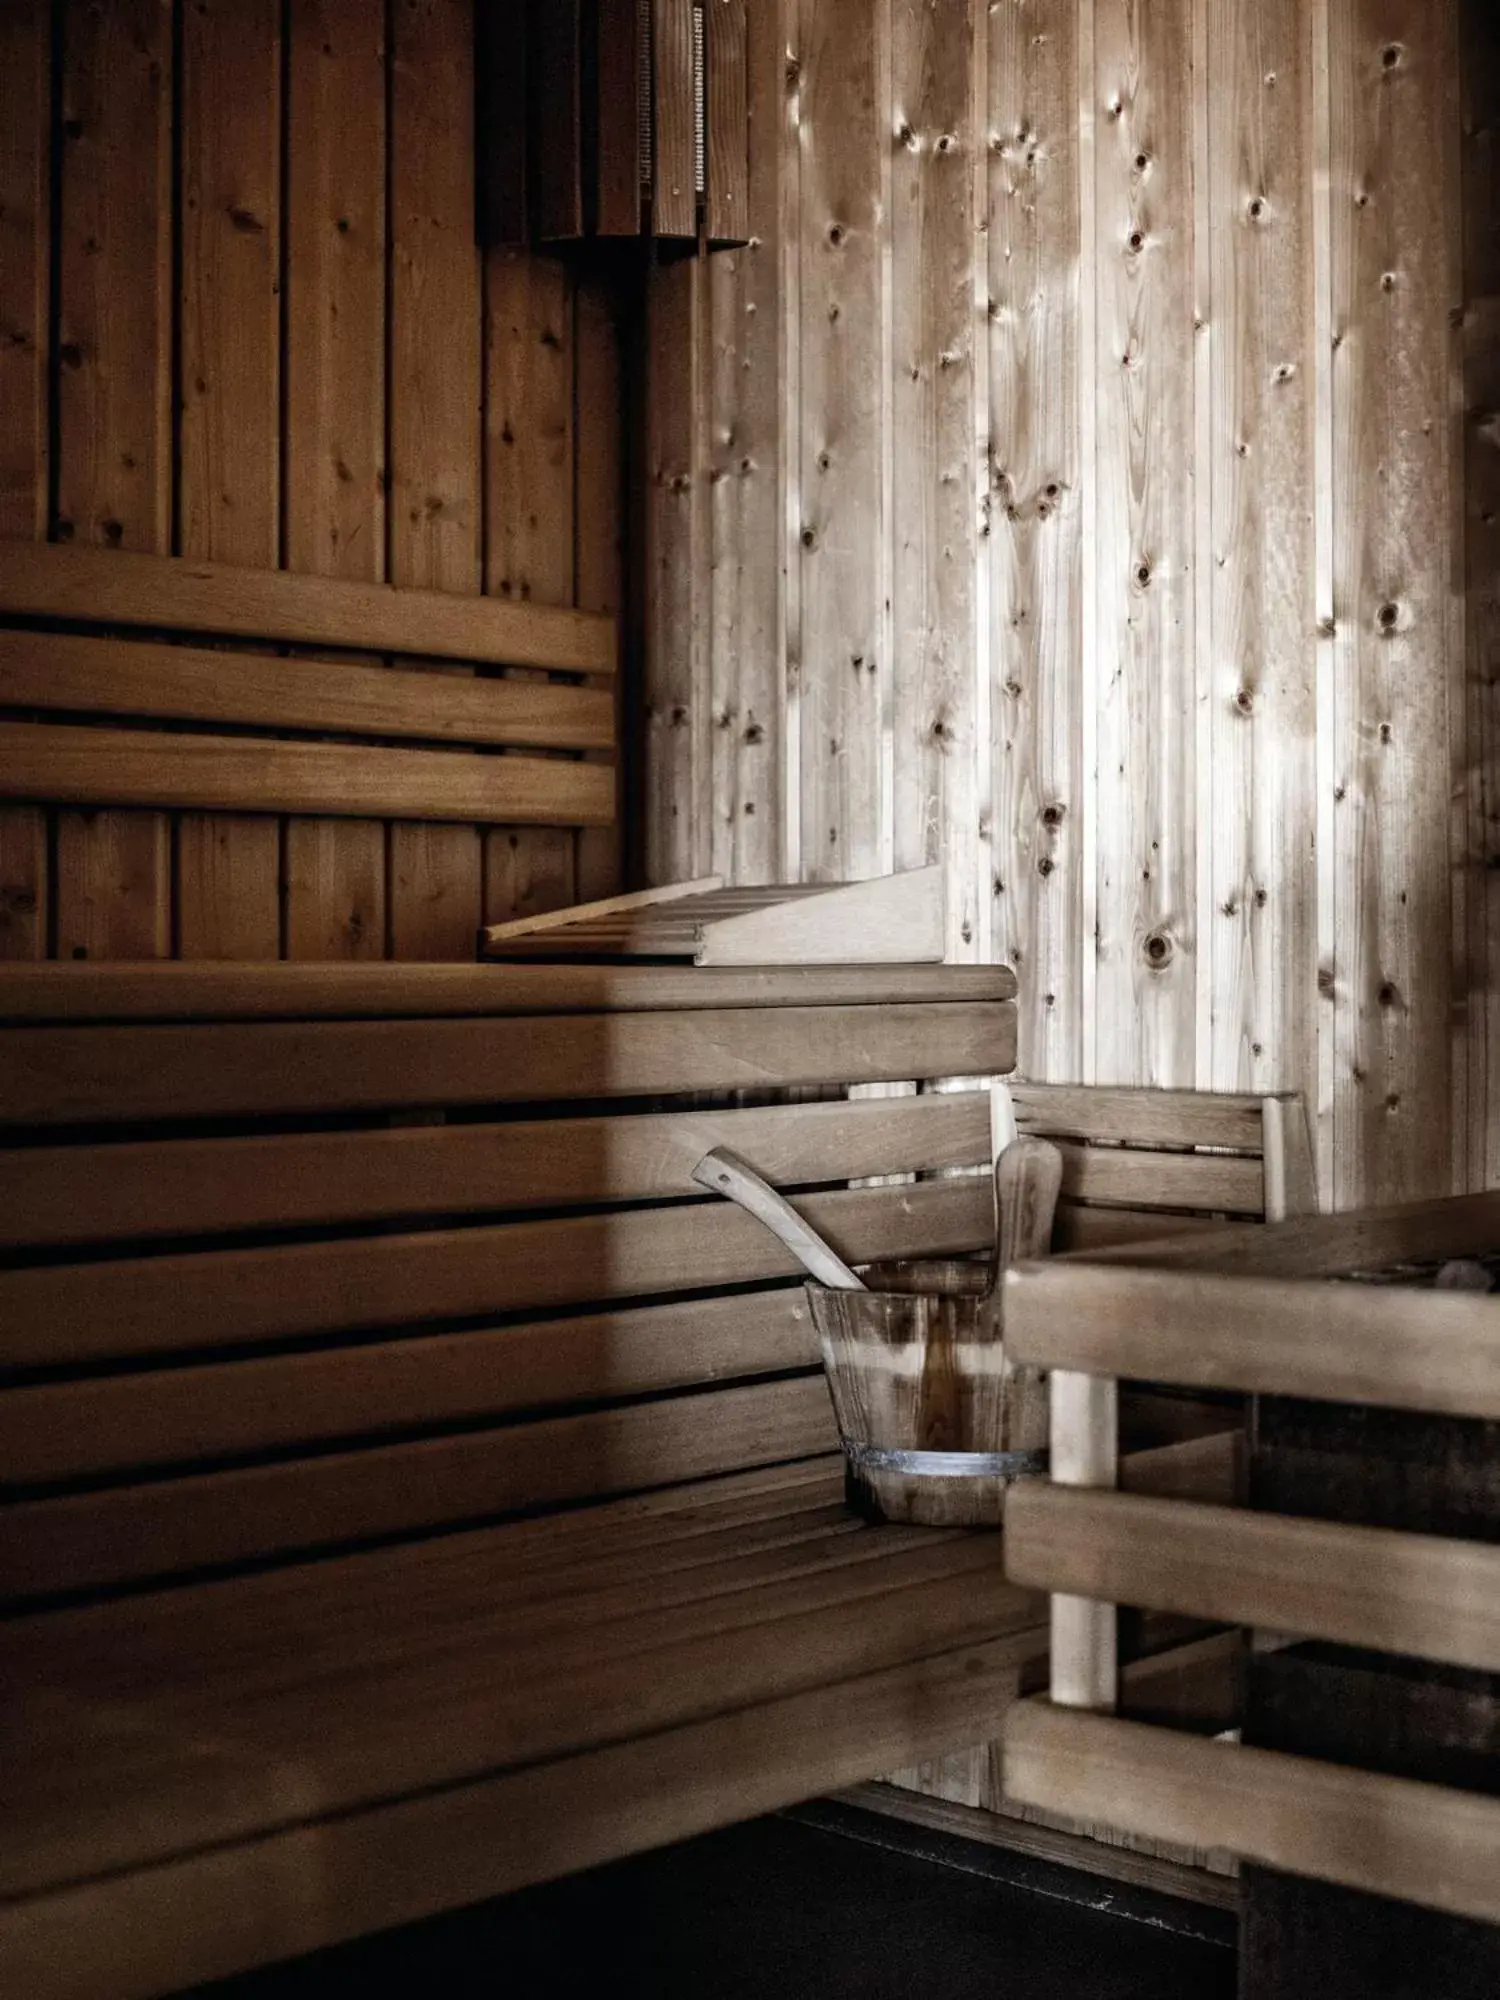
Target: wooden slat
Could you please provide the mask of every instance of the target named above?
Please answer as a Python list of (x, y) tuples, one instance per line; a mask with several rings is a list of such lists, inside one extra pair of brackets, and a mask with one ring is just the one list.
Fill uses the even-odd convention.
[[(388, 413), (391, 489), (388, 529), (389, 582), (464, 595), (478, 592), (481, 583), (480, 276), (474, 241), (473, 0), (414, 0), (391, 15), (390, 314)], [(389, 830), (389, 944), (391, 957), (411, 960), (469, 959), (484, 910), (480, 840), (473, 828), (394, 825)], [(469, 815), (472, 819), (532, 818), (523, 812)]]
[(1029, 1362), (1173, 1383), (1500, 1419), (1500, 1306), (1485, 1297), (1383, 1286), (1311, 1285), (1306, 1281), (1069, 1265), (1020, 1271), (1006, 1280), (1006, 1335), (1015, 1355)]
[(581, 52), (581, 0), (516, 0), (516, 11), (527, 12), (527, 59), (526, 96), (513, 99), (513, 116), (538, 119), (541, 126), (531, 145), (531, 210), (536, 233), (545, 242), (567, 242), (583, 236)]
[[(745, 1817), (929, 1754), (978, 1733), (1003, 1703), (1021, 1641), (1006, 1639), (937, 1655), (584, 1756), (279, 1835), (243, 1849), (212, 1850), (163, 1867), (57, 1892), (13, 1907), (0, 1922), (0, 1971), (15, 1990), (43, 2000), (87, 2000), (106, 1982), (118, 2000), (133, 2000), (461, 1904), (706, 1830), (732, 1814)], [(305, 1878), (315, 1855), (327, 1895), (288, 1899), (285, 1882)]]
[(662, 236), (692, 238), (696, 232), (693, 7), (690, 0), (650, 0), (652, 15), (652, 55), (654, 128), (653, 233)]
[(821, 1375), (742, 1387), (391, 1445), (11, 1505), (0, 1567), (0, 1599), (27, 1597), (243, 1562), (331, 1545), (415, 1532), (528, 1508), (693, 1479), (826, 1452), (838, 1437)]
[(1157, 1245), (1165, 1236), (1179, 1245), (1189, 1237), (1196, 1243), (1204, 1233), (1217, 1230), (1221, 1225), (1213, 1218), (1192, 1216), (1158, 1210), (1089, 1206), (1071, 1201), (1060, 1202), (1054, 1225), (1053, 1248), (1057, 1253), (1102, 1254), (1122, 1246)]
[[(389, 165), (386, 21), (358, 0), (299, 0), (288, 21), (286, 472), (285, 558), (290, 569), (372, 585), (386, 581), (387, 505), (387, 182)], [(292, 819), (285, 826), (284, 950), (292, 959), (380, 959), (386, 951), (386, 832), (379, 822)]]
[(1083, 668), (1083, 631), (1096, 606), (1085, 599), (1084, 564), (1095, 554), (1084, 513), (1093, 503), (1093, 462), (1084, 449), (1083, 422), (1093, 416), (1091, 320), (1096, 271), (1081, 267), (1082, 195), (1094, 192), (1083, 158), (1088, 128), (1079, 120), (1080, 90), (1098, 101), (1099, 87), (1082, 49), (1092, 16), (1067, 3), (1041, 9), (1000, 8), (988, 15), (987, 281), (989, 298), (987, 463), (989, 623), (979, 642), (987, 647), (991, 694), (990, 745), (994, 772), (993, 867), (987, 870), (996, 953), (1028, 967), (1021, 1034), (1025, 1066), (1035, 1074), (1082, 1077), (1094, 1030), (1084, 985), (1094, 883), (1085, 879), (1085, 838), (1095, 774), (1084, 763), (1092, 722)]
[[(79, 1265), (25, 1268), (0, 1273), (0, 1318), (4, 1362), (13, 1366), (60, 1364), (91, 1357), (188, 1351), (344, 1330), (654, 1295), (797, 1275), (802, 1267), (754, 1219), (711, 1203), (259, 1249), (177, 1254)], [(881, 1256), (942, 1255), (979, 1249), (993, 1232), (991, 1195), (981, 1178), (807, 1196), (799, 1206), (848, 1261), (865, 1262)]]
[[(977, 11), (971, 0), (937, 10), (918, 0), (902, 0), (890, 10), (892, 121), (899, 143), (890, 147), (891, 437), (890, 520), (894, 551), (890, 585), (894, 644), (892, 690), (894, 864), (904, 870), (937, 863), (951, 884), (939, 952), (953, 959), (977, 955), (980, 935), (977, 901), (982, 872), (973, 634), (980, 545), (977, 491), (972, 186), (979, 101), (973, 88)], [(933, 913), (942, 915), (944, 897), (936, 888)]]
[(1038, 1481), (1015, 1487), (1007, 1506), (1007, 1568), (1015, 1581), (1102, 1601), (1132, 1604), (1493, 1671), (1500, 1667), (1500, 1550), (1477, 1542), (1292, 1518), (1141, 1496), (1058, 1489)]
[[(1338, 620), (1333, 642), (1331, 882), (1336, 912), (1332, 975), (1333, 1205), (1345, 1208), (1450, 1192), (1463, 1155), (1462, 978), (1453, 975), (1453, 919), (1461, 910), (1466, 871), (1451, 831), (1469, 766), (1451, 736), (1463, 713), (1463, 659), (1451, 640), (1454, 451), (1448, 412), (1450, 313), (1459, 282), (1446, 210), (1457, 198), (1449, 141), (1457, 145), (1455, 11), (1392, 0), (1329, 7), (1331, 210), (1333, 491), (1372, 495), (1368, 506), (1333, 508), (1332, 584)], [(1417, 150), (1431, 163), (1421, 176), (1404, 167)]]
[[(510, 1652), (513, 1677), (475, 1671), (475, 1654), (505, 1644), (504, 1610), (470, 1631), (470, 1645), (436, 1647), (366, 1664), (325, 1648), (309, 1630), (302, 1662), (272, 1662), (272, 1678), (208, 1672), (197, 1691), (175, 1689), (140, 1700), (135, 1741), (121, 1744), (106, 1714), (90, 1717), (85, 1681), (73, 1731), (60, 1739), (48, 1690), (27, 1705), (28, 1765), (10, 1770), (18, 1809), (24, 1799), (26, 1843), (7, 1859), (7, 1889), (56, 1869), (65, 1879), (129, 1861), (161, 1860), (213, 1841), (272, 1831), (290, 1819), (282, 1787), (265, 1782), (291, 1758), (313, 1780), (314, 1811), (351, 1809), (726, 1712), (954, 1646), (1035, 1630), (1038, 1601), (1006, 1584), (982, 1539), (965, 1538), (844, 1565), (827, 1575), (775, 1581), (658, 1614), (641, 1605), (597, 1631), (538, 1638)], [(220, 1716), (233, 1703), (234, 1736), (205, 1773), (194, 1735)], [(68, 1810), (78, 1779), (99, 1781), (93, 1811)], [(141, 1771), (143, 1749), (160, 1757), (155, 1770)], [(49, 1773), (55, 1756), (69, 1768)]]
[(730, 1009), (606, 1019), (587, 1015), (434, 1021), (296, 1022), (192, 1027), (18, 1028), (6, 1035), (0, 1074), (0, 1124), (281, 1111), (306, 1116), (325, 1110), (621, 1095), (996, 1074), (1007, 1069), (1012, 1024), (1007, 1011), (979, 1004), (853, 1008)]
[(386, 671), (339, 662), (307, 661), (51, 633), (0, 631), (0, 705), (251, 724), (287, 729), (419, 738), (435, 742), (604, 750), (614, 741), (613, 701), (607, 691), (519, 677), (474, 677)]
[(1006, 966), (837, 967), (707, 971), (656, 967), (403, 965), (399, 967), (309, 966), (244, 967), (47, 965), (0, 968), (0, 1021), (289, 1017), (614, 1012), (680, 1009), (961, 1002), (1004, 1007), (1016, 994), (1015, 976)]
[(1346, 1769), (1268, 1751), (1225, 1744), (1108, 1717), (1070, 1713), (1031, 1700), (1011, 1707), (1006, 1723), (1006, 1781), (1014, 1798), (1131, 1828), (1138, 1833), (1195, 1846), (1219, 1845), (1269, 1866), (1489, 1921), (1500, 1919), (1500, 1806), (1493, 1799), (1405, 1779)]
[(705, 13), (707, 80), (707, 234), (712, 242), (741, 242), (749, 235), (749, 174), (747, 0), (709, 0)]
[(72, 546), (63, 548), (0, 543), (0, 610), (21, 614), (357, 649), (593, 674), (613, 673), (615, 666), (614, 621), (593, 614), (458, 596), (447, 591), (363, 584), (329, 576), (313, 577)]
[(1197, 226), (1208, 225), (1199, 260), (1210, 286), (1197, 308), (1214, 318), (1208, 366), (1212, 416), (1198, 517), (1211, 525), (1212, 546), (1196, 548), (1201, 604), (1212, 613), (1212, 658), (1201, 680), (1207, 714), (1199, 798), (1210, 802), (1196, 921), (1208, 994), (1208, 1046), (1199, 1048), (1199, 1076), (1221, 1087), (1296, 1082), (1317, 1103), (1317, 987), (1316, 690), (1307, 637), (1314, 604), (1315, 535), (1283, 527), (1305, 517), (1313, 492), (1314, 317), (1310, 187), (1313, 183), (1311, 99), (1324, 85), (1310, 70), (1314, 41), (1301, 0), (1229, 0), (1211, 11), (1207, 132), (1199, 132), (1195, 172), (1206, 191)]
[(642, 169), (638, 107), (640, 9), (636, 0), (598, 0), (596, 15), (596, 91), (592, 111), (597, 131), (596, 230), (602, 236), (634, 236), (640, 234)]
[[(62, 140), (57, 273), (56, 535), (70, 548), (0, 541), (0, 608), (10, 608), (13, 575), (90, 575), (88, 616), (96, 616), (126, 571), (156, 575), (171, 544), (173, 507), (173, 9), (168, 0), (125, 0), (105, 10), (81, 0), (62, 0)], [(56, 950), (60, 956), (139, 958), (171, 955), (171, 828), (163, 815), (108, 812), (59, 814), (56, 856)]]
[(691, 1197), (701, 1193), (691, 1174), (707, 1150), (727, 1146), (778, 1187), (988, 1163), (989, 1096), (973, 1092), (860, 1102), (517, 1123), (443, 1126), (25, 1149), (0, 1152), (0, 1242), (35, 1245), (169, 1234), (176, 1236), (399, 1216)]
[(561, 1319), (238, 1362), (230, 1375), (218, 1364), (8, 1389), (0, 1399), (0, 1435), (7, 1481), (25, 1484), (279, 1450), (324, 1439), (423, 1429), (536, 1408), (651, 1394), (818, 1365), (818, 1349), (800, 1287), (657, 1307), (622, 1308)]
[[(579, 608), (618, 615), (625, 602), (623, 567), (626, 501), (625, 462), (623, 319), (616, 286), (609, 278), (583, 273), (577, 282), (574, 301), (574, 600)], [(576, 837), (576, 898), (589, 901), (622, 887), (622, 825), (627, 809), (623, 794), (623, 771), (617, 771), (621, 797), (614, 827), (581, 831)], [(623, 684), (617, 679), (614, 690), (618, 737), (625, 737)]]
[(527, 134), (527, 6), (518, 4), (498, 8), (483, 5), (476, 13), (477, 154), (478, 214), (481, 240), (485, 245), (523, 246), (529, 238)]
[[(389, 1643), (392, 1605), (409, 1609), (433, 1637), (487, 1614), (503, 1590), (565, 1595), (600, 1571), (649, 1578), (677, 1565), (708, 1559), (724, 1540), (758, 1524), (786, 1523), (843, 1503), (841, 1461), (836, 1453), (646, 1492), (581, 1511), (570, 1509), (342, 1554), (320, 1567), (318, 1599), (322, 1644), (346, 1638), (359, 1650)], [(12, 1617), (5, 1624), (5, 1657), (20, 1679), (43, 1685), (63, 1659), (102, 1693), (121, 1690), (142, 1675), (177, 1683), (201, 1673), (181, 1648), (181, 1597), (150, 1593)], [(194, 1632), (223, 1671), (249, 1662), (290, 1661), (304, 1642), (308, 1612), (305, 1571), (283, 1566), (193, 1585)]]
[(1190, 1091), (1049, 1085), (1017, 1080), (1010, 1087), (1019, 1125), (1032, 1133), (1138, 1145), (1213, 1146), (1257, 1153), (1262, 1149), (1262, 1102), (1259, 1098)]
[(578, 825), (608, 822), (615, 811), (614, 778), (606, 767), (563, 760), (404, 750), (313, 742), (0, 722), (0, 793), (85, 805), (139, 804), (263, 813), (385, 814), (425, 819)]
[(800, 873), (809, 879), (838, 880), (878, 874), (890, 864), (894, 814), (887, 797), (894, 691), (888, 564), (890, 479), (886, 456), (884, 318), (886, 312), (882, 196), (891, 141), (889, 114), (890, 8), (863, 0), (856, 5), (807, 9), (798, 50), (799, 257), (806, 308), (798, 327), (799, 421), (787, 440), (799, 502), (796, 520), (800, 632), (793, 651), (798, 690)]
[[(179, 395), (177, 546), (182, 555), (274, 570), (280, 554), (281, 151), (282, 9), (276, 0), (206, 0), (184, 11), (181, 34)], [(176, 826), (176, 950), (181, 957), (279, 958), (280, 829), (263, 818), (188, 813)], [(230, 683), (238, 677), (237, 663), (221, 657), (217, 674)]]
[[(1263, 1166), (1258, 1159), (1209, 1153), (1191, 1154), (1120, 1147), (1081, 1146), (1064, 1142), (1059, 1147), (1064, 1161), (1063, 1192), (1072, 1201), (1098, 1201), (1138, 1207), (1160, 1206), (1261, 1215), (1264, 1209)], [(1160, 1218), (1155, 1233), (1162, 1234), (1174, 1227), (1170, 1219)]]
[(1096, 116), (1097, 348), (1084, 364), (1097, 383), (1097, 464), (1081, 473), (1097, 487), (1099, 639), (1097, 822), (1099, 830), (1095, 1047), (1099, 1080), (1177, 1086), (1195, 1081), (1196, 990), (1194, 774), (1195, 702), (1195, 626), (1195, 485), (1181, 477), (1195, 450), (1193, 0), (1160, 0), (1143, 10), (1128, 0), (1100, 0), (1095, 10), (1097, 71), (1088, 88)]

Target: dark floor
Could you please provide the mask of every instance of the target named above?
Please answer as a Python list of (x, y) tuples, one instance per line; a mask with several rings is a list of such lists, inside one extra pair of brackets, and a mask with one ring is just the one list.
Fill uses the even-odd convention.
[(1230, 2000), (1236, 1985), (1231, 1925), (1223, 1916), (846, 1809), (819, 1805), (802, 1817), (769, 1819), (315, 1956), (280, 1969), (200, 1989), (200, 2000), (360, 2000), (376, 1993), (464, 2000), (567, 2000), (608, 1993), (610, 2000), (935, 2000)]

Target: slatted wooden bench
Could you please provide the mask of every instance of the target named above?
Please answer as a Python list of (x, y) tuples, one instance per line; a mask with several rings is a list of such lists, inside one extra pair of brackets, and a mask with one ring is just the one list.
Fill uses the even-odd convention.
[[(39, 1995), (150, 1995), (489, 1895), (908, 1765), (988, 1733), (1046, 1645), (1041, 1598), (1005, 1582), (996, 1538), (860, 1525), (842, 1506), (842, 1468), (799, 1284), (773, 1240), (687, 1179), (703, 1149), (728, 1142), (799, 1199), (848, 1257), (966, 1252), (991, 1240), (991, 1105), (983, 1081), (1012, 1065), (1011, 975), (941, 968), (729, 972), (583, 967), (184, 967), (25, 967), (0, 975), (0, 1306), (5, 1833), (0, 1848), (0, 1991)], [(1171, 1426), (1130, 1470), (1148, 1491), (1180, 1483)], [(945, 1091), (860, 1096), (929, 1078)]]
[(728, 973), (586, 968), (22, 967), (0, 978), (1, 1461), (8, 1502), (0, 1551), (5, 1830), (0, 1839), (0, 1992), (37, 1996), (157, 1993), (562, 1872), (871, 1775), (982, 1731), (1040, 1634), (1040, 1600), (1005, 1583), (995, 1538), (860, 1526), (845, 1510), (830, 1413), (794, 1272), (771, 1237), (687, 1178), (709, 1145), (728, 1142), (789, 1188), (850, 1258), (979, 1250), (992, 1234), (988, 1089), (851, 1100), (865, 1086), (1007, 1072), (1014, 1058), (1013, 979), (1002, 970)]

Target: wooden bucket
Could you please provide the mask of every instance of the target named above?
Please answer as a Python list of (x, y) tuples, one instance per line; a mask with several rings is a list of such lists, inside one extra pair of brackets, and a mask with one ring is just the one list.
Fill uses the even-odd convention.
[(1048, 1420), (1045, 1378), (1039, 1371), (1008, 1367), (1000, 1334), (999, 1306), (991, 1266), (956, 1259), (877, 1264), (864, 1273), (868, 1291), (835, 1290), (810, 1281), (806, 1288), (845, 1453), (847, 1496), (852, 1507), (869, 1518), (941, 1526), (1000, 1526), (1006, 1489), (1017, 1477), (1045, 1474)]

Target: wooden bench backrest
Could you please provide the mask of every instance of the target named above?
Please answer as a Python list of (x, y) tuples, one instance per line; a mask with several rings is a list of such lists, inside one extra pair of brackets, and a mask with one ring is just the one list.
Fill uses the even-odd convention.
[[(36, 969), (0, 974), (0, 1461), (10, 1503), (0, 1550), (0, 1600), (28, 1600), (275, 1560), (807, 1456), (835, 1439), (795, 1268), (761, 1226), (695, 1187), (690, 1170), (711, 1145), (732, 1144), (780, 1185), (806, 1191), (807, 1210), (849, 1258), (973, 1252), (992, 1237), (990, 1106), (986, 1087), (850, 1100), (861, 1086), (1003, 1074), (1014, 1062), (1013, 978), (1001, 969), (728, 974), (544, 968), (266, 968)], [(848, 1185), (895, 1174), (904, 1184)]]

